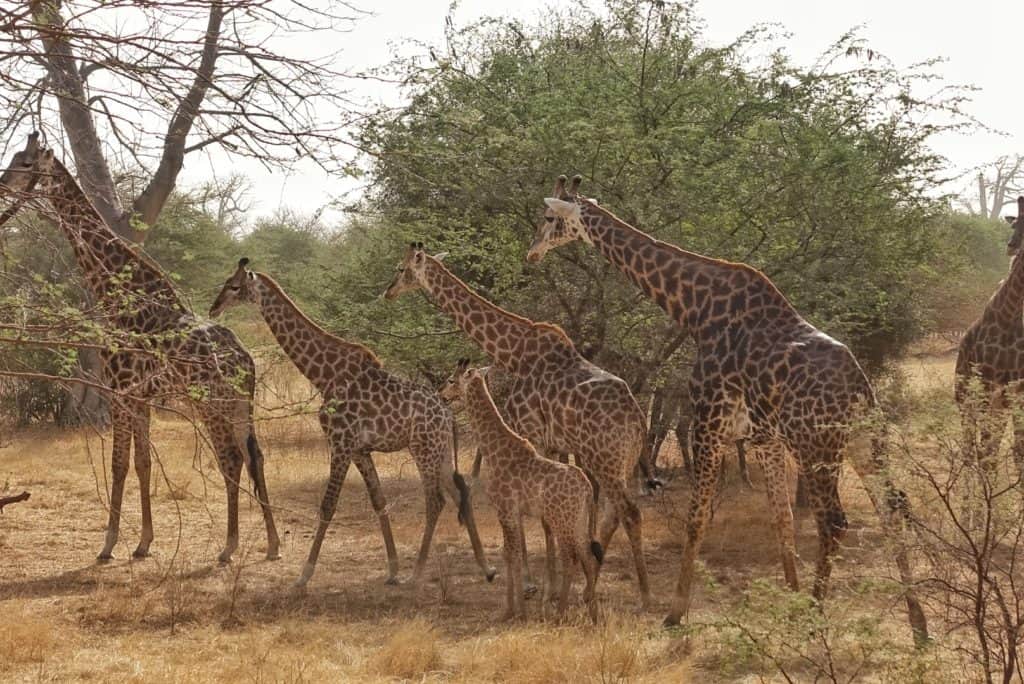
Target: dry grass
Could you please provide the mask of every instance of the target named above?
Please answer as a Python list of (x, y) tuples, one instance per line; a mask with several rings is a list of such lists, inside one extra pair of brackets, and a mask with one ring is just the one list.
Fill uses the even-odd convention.
[[(663, 495), (643, 500), (647, 554), (656, 607), (639, 615), (632, 563), (621, 531), (610, 546), (598, 593), (605, 619), (595, 628), (576, 604), (567, 625), (542, 621), (536, 599), (528, 602), (529, 622), (509, 625), (495, 622), (504, 605), (503, 576), (490, 585), (479, 576), (466, 536), (449, 505), (436, 532), (428, 577), (418, 594), (407, 584), (384, 586), (384, 555), (377, 521), (358, 475), (349, 475), (314, 578), (304, 596), (290, 590), (307, 552), (327, 465), (326, 449), (314, 416), (276, 417), (260, 424), (270, 492), (283, 540), (283, 561), (264, 561), (265, 541), (259, 509), (250, 498), (241, 507), (242, 545), (230, 567), (216, 564), (226, 519), (222, 481), (211, 456), (188, 422), (165, 413), (153, 421), (153, 438), (160, 467), (155, 472), (153, 557), (137, 563), (129, 560), (139, 533), (137, 484), (129, 473), (121, 541), (113, 563), (98, 566), (94, 560), (103, 536), (110, 443), (96, 433), (33, 429), (20, 432), (0, 456), (0, 480), (33, 492), (31, 501), (9, 509), (0, 521), (0, 676), (7, 680), (245, 681), (250, 682), (377, 681), (529, 682), (722, 681), (734, 679), (720, 667), (729, 649), (705, 639), (686, 643), (659, 628), (676, 580), (687, 485), (677, 480)], [(747, 490), (730, 476), (705, 545), (692, 618), (700, 622), (734, 601), (753, 578), (782, 579), (764, 494)], [(422, 490), (410, 457), (404, 453), (377, 457), (405, 578), (411, 569), (422, 531)], [(842, 487), (855, 527), (836, 570), (836, 601), (855, 600), (842, 587), (853, 578), (890, 571), (878, 543), (878, 524), (855, 477), (846, 477)], [(477, 517), (488, 558), (501, 567), (500, 532), (490, 505), (477, 500)], [(816, 547), (813, 519), (798, 513), (798, 548), (805, 560), (800, 575), (809, 584)], [(277, 366), (274, 386), (265, 403), (300, 400), (308, 390)], [(543, 546), (539, 525), (529, 523), (527, 541), (535, 574), (540, 575)], [(887, 604), (868, 602), (865, 611), (890, 611), (895, 633), (902, 633), (902, 614)]]

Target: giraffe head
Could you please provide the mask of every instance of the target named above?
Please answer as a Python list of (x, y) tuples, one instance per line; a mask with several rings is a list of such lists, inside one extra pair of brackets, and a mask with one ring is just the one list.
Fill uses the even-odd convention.
[[(383, 294), (384, 298), (390, 300), (394, 299), (405, 293), (419, 289), (424, 286), (427, 256), (422, 242), (410, 244), (405, 256), (397, 267), (395, 276)], [(433, 257), (441, 261), (447, 253), (439, 253)]]
[(1023, 243), (1024, 245), (1024, 196), (1019, 196), (1017, 200), (1018, 210), (1016, 216), (1006, 216), (1005, 218), (1013, 230), (1013, 232), (1007, 244), (1007, 254), (1014, 257), (1021, 249)]
[(580, 175), (574, 176), (567, 191), (566, 186), (567, 176), (562, 175), (557, 178), (552, 197), (545, 198), (546, 209), (541, 221), (536, 230), (534, 239), (527, 253), (527, 261), (532, 262), (539, 262), (550, 249), (576, 240), (589, 241), (582, 219), (580, 201), (578, 190), (581, 180)]
[(470, 367), (470, 359), (462, 358), (457, 363), (456, 369), (446, 381), (440, 392), (440, 396), (447, 401), (455, 401), (465, 397), (470, 382), (475, 378), (485, 379), (489, 367), (475, 369)]
[(247, 269), (250, 260), (244, 257), (239, 260), (237, 268), (233, 274), (228, 278), (212, 305), (209, 314), (210, 318), (216, 318), (225, 310), (230, 307), (246, 303), (258, 303), (258, 296), (255, 285), (256, 277), (254, 273)]
[(0, 176), (0, 196), (15, 195), (29, 192), (36, 188), (44, 192), (52, 181), (56, 162), (53, 151), (40, 145), (38, 131), (29, 135), (25, 148), (14, 154), (11, 160)]

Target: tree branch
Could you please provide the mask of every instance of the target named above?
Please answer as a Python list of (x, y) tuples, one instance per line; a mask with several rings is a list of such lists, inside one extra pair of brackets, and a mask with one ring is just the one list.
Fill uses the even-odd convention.
[(9, 504), (17, 503), (28, 500), (30, 497), (30, 492), (25, 491), (20, 494), (6, 497), (0, 497), (0, 514), (2, 514), (5, 506)]
[(184, 160), (186, 140), (198, 115), (200, 107), (212, 82), (219, 49), (219, 41), (223, 19), (226, 13), (220, 0), (214, 0), (211, 5), (199, 66), (189, 90), (180, 102), (172, 118), (165, 137), (162, 156), (158, 167), (146, 188), (135, 201), (133, 207), (139, 219), (148, 227), (154, 224), (174, 186)]

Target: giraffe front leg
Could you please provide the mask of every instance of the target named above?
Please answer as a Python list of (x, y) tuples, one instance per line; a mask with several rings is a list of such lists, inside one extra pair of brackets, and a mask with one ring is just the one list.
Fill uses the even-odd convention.
[(522, 575), (523, 597), (528, 598), (536, 595), (538, 587), (533, 580), (530, 572), (526, 541), (525, 540), (525, 525), (521, 523), (518, 525), (519, 539), (518, 547), (521, 551), (520, 555), (522, 564)]
[[(560, 555), (562, 563), (562, 581), (559, 592), (558, 611), (558, 616), (560, 620), (565, 618), (568, 607), (570, 593), (575, 576), (576, 566), (575, 557), (578, 553), (572, 539), (567, 534), (560, 542)], [(580, 562), (585, 562), (584, 558), (580, 557)]]
[(362, 477), (367, 488), (371, 503), (378, 518), (384, 542), (387, 559), (388, 573), (384, 584), (391, 585), (398, 585), (399, 564), (386, 503), (377, 471), (369, 453), (359, 454), (355, 460), (355, 464)]
[(501, 518), (500, 523), (502, 528), (506, 563), (506, 610), (500, 620), (507, 621), (525, 617), (525, 609), (521, 555), (526, 551), (520, 545), (522, 537), (522, 522), (518, 514), (513, 512)]
[(551, 529), (546, 519), (542, 518), (542, 525), (545, 538), (545, 578), (542, 595), (542, 607), (546, 612), (548, 603), (554, 599), (557, 581), (556, 574), (556, 547), (555, 538)]
[(766, 491), (770, 507), (773, 513), (773, 523), (780, 549), (780, 554), (787, 586), (794, 591), (799, 591), (799, 583), (796, 566), (797, 561), (793, 512), (790, 500), (786, 465), (788, 451), (783, 444), (776, 442), (754, 446), (754, 458), (761, 466), (765, 477)]
[(426, 517), (424, 532), (417, 558), (413, 575), (411, 582), (414, 588), (418, 591), (426, 565), (436, 525), (445, 502), (442, 492), (433, 482), (429, 484), (425, 482), (424, 485)]
[(695, 426), (693, 437), (693, 451), (695, 489), (691, 496), (689, 515), (686, 527), (686, 543), (681, 561), (680, 572), (670, 612), (663, 622), (667, 626), (674, 626), (679, 624), (683, 616), (687, 614), (690, 605), (692, 584), (695, 565), (706, 530), (711, 517), (712, 506), (722, 463), (724, 440), (718, 435), (709, 432), (702, 423)]
[(220, 467), (225, 484), (227, 503), (227, 530), (225, 546), (217, 560), (222, 564), (226, 564), (231, 562), (233, 554), (239, 545), (239, 483), (242, 471), (242, 454), (232, 445), (228, 445), (219, 453)]
[(140, 488), (141, 513), (142, 517), (142, 530), (139, 543), (132, 555), (136, 558), (144, 558), (150, 555), (149, 549), (154, 536), (151, 508), (151, 452), (150, 429), (150, 407), (143, 403), (139, 403), (134, 406), (133, 427), (134, 457), (135, 467)]
[(819, 541), (819, 553), (817, 561), (815, 582), (812, 595), (821, 602), (827, 594), (830, 577), (833, 567), (833, 558), (838, 549), (840, 541), (847, 527), (847, 520), (840, 501), (838, 487), (839, 465), (816, 459), (812, 462), (821, 464), (816, 467), (809, 468), (805, 473), (808, 494), (817, 522)]
[(296, 589), (303, 590), (314, 573), (320, 551), (328, 528), (335, 512), (339, 495), (351, 461), (351, 451), (346, 448), (332, 445), (332, 453), (329, 479), (320, 505), (318, 526), (306, 562), (300, 575), (294, 585)]
[(115, 400), (112, 404), (112, 444), (111, 467), (112, 476), (109, 513), (104, 545), (97, 558), (101, 563), (113, 559), (113, 549), (117, 542), (119, 534), (120, 517), (125, 481), (128, 472), (132, 437), (132, 418), (129, 412)]

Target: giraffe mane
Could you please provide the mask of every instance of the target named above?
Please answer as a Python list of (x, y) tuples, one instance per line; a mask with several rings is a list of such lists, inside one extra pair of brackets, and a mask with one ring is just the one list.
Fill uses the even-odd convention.
[(365, 355), (371, 363), (377, 367), (384, 367), (377, 355), (363, 344), (346, 340), (324, 328), (305, 313), (284, 290), (270, 275), (260, 272), (255, 272), (256, 276), (265, 284), (277, 293), (286, 304), (316, 332), (336, 344), (355, 349)]
[(744, 271), (763, 283), (768, 289), (788, 306), (795, 309), (784, 294), (778, 288), (772, 280), (760, 270), (748, 264), (711, 257), (685, 250), (673, 244), (659, 240), (647, 233), (638, 229), (620, 218), (604, 206), (598, 204), (595, 200), (578, 195), (578, 199), (586, 204), (591, 208), (605, 215), (618, 226), (632, 231), (645, 238), (655, 246), (687, 259), (701, 262), (727, 269), (740, 270)]
[(535, 329), (551, 332), (564, 344), (573, 351), (576, 351), (575, 345), (561, 326), (550, 322), (537, 322), (526, 317), (509, 311), (485, 298), (450, 271), (441, 261), (430, 255), (423, 253), (431, 262), (449, 276), (468, 293), (470, 297), (489, 306), (493, 307), (512, 320)]

